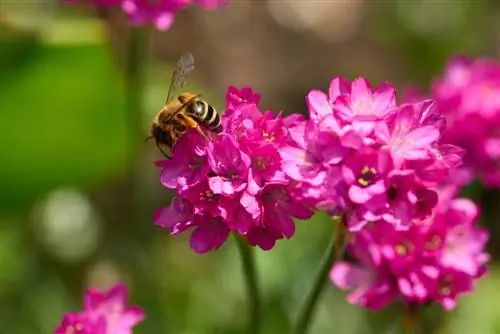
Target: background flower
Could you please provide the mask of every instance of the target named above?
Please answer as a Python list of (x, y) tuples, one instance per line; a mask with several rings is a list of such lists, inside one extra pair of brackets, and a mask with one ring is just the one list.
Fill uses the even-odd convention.
[(77, 333), (86, 334), (131, 334), (133, 328), (144, 319), (144, 313), (142, 309), (136, 306), (128, 306), (128, 296), (127, 287), (123, 284), (119, 283), (111, 287), (107, 292), (103, 292), (90, 288), (86, 291), (84, 299), (84, 309), (80, 312), (68, 312), (64, 317), (61, 323), (54, 333), (57, 334)]
[[(99, 6), (121, 6), (121, 9), (126, 13), (129, 18), (131, 23), (135, 25), (142, 25), (151, 23), (159, 30), (167, 30), (171, 27), (178, 12), (193, 4), (195, 4), (205, 9), (215, 9), (227, 4), (230, 0), (157, 0), (153, 1), (147, 0), (89, 0)], [(62, 0), (66, 2), (72, 3), (83, 0)]]
[(462, 185), (467, 185), (479, 174), (485, 186), (493, 188), (500, 187), (500, 133), (499, 129), (500, 119), (500, 63), (492, 59), (470, 59), (463, 56), (459, 56), (449, 61), (441, 77), (437, 78), (431, 86), (430, 96), (436, 101), (436, 109), (445, 116), (449, 127), (443, 134), (443, 142), (461, 146), (467, 151), (464, 158), (465, 164), (463, 169), (456, 179)]
[(407, 303), (439, 303), (447, 310), (453, 309), (460, 295), (474, 291), (475, 282), (487, 272), (485, 265), (490, 256), (485, 251), (485, 246), (489, 233), (483, 228), (476, 226), (478, 215), (478, 208), (472, 201), (461, 198), (450, 199), (443, 192), (439, 205), (434, 209), (431, 217), (416, 222), (406, 231), (398, 231), (390, 224), (380, 221), (353, 235), (348, 247), (348, 253), (353, 257), (355, 262), (340, 262), (334, 265), (330, 276), (333, 283), (341, 289), (354, 290), (347, 299), (350, 303), (373, 309), (380, 309), (397, 300), (402, 300)]

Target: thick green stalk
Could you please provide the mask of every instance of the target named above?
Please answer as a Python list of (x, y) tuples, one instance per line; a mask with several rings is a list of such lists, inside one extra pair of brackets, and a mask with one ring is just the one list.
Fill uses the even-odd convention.
[(240, 254), (243, 272), (245, 279), (250, 310), (250, 315), (248, 321), (248, 334), (259, 334), (261, 323), (261, 307), (260, 294), (257, 273), (252, 249), (241, 236), (235, 235), (237, 245)]
[(334, 236), (329, 243), (326, 249), (312, 287), (299, 313), (296, 324), (293, 330), (293, 334), (306, 334), (309, 328), (321, 294), (327, 284), (329, 273), (335, 261), (340, 260), (343, 256), (345, 248), (347, 235), (345, 228), (345, 222), (342, 217), (337, 220), (337, 225)]

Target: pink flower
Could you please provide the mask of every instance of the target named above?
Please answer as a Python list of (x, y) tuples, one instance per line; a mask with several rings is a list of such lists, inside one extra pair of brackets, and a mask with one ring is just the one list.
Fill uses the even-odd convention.
[[(172, 26), (176, 14), (187, 7), (194, 3), (205, 9), (209, 10), (218, 8), (227, 4), (230, 0), (158, 0), (154, 1), (148, 0), (89, 0), (99, 6), (121, 6), (122, 10), (127, 14), (132, 24), (137, 25), (141, 25), (149, 23), (153, 23), (158, 30), (167, 30)], [(62, 0), (70, 3), (82, 0)]]
[(68, 312), (64, 317), (61, 323), (58, 327), (54, 332), (54, 334), (66, 334), (70, 333), (79, 334), (105, 334), (106, 332), (104, 319), (100, 319), (97, 323), (91, 323), (85, 316), (75, 312)]
[(433, 216), (418, 222), (405, 231), (398, 231), (393, 225), (380, 221), (354, 235), (347, 250), (358, 264), (347, 262), (339, 262), (333, 266), (330, 277), (333, 283), (341, 289), (354, 290), (348, 297), (348, 301), (353, 304), (358, 304), (371, 309), (381, 309), (398, 298), (410, 303), (418, 303), (425, 304), (431, 302), (440, 303), (445, 309), (450, 310), (455, 306), (457, 298), (464, 293), (473, 291), (475, 281), (487, 272), (485, 265), (490, 257), (485, 251), (485, 245), (489, 235), (485, 230), (476, 226), (478, 208), (468, 199), (451, 199), (445, 188), (438, 205), (434, 210)]
[[(276, 240), (283, 238), (291, 238), (295, 232), (295, 226), (292, 217), (304, 220), (311, 218), (313, 212), (292, 197), (287, 186), (279, 183), (267, 183), (265, 187), (261, 189), (255, 199), (248, 196), (242, 197), (242, 204), (250, 214), (258, 214), (261, 218), (258, 224), (253, 225), (248, 234), (248, 242), (252, 245), (257, 245), (266, 250), (271, 249), (274, 245)], [(253, 211), (254, 206), (250, 202), (255, 202), (259, 204), (258, 212)]]
[(227, 93), (227, 111), (222, 116), (223, 131), (204, 144), (199, 146), (197, 140), (203, 140), (195, 130), (184, 135), (185, 140), (176, 145), (173, 160), (158, 161), (157, 165), (163, 168), (162, 183), (169, 188), (176, 188), (177, 195), (168, 207), (158, 210), (155, 216), (155, 225), (168, 229), (172, 235), (194, 228), (190, 240), (190, 247), (200, 254), (220, 248), (231, 232), (239, 234), (247, 238), (249, 244), (268, 250), (274, 246), (277, 240), (292, 237), (295, 231), (295, 224), (293, 218), (308, 219), (313, 213), (293, 196), (293, 183), (283, 170), (283, 159), (279, 152), (281, 148), (293, 142), (285, 124), (292, 127), (303, 121), (301, 117), (284, 118), (279, 114), (275, 116), (269, 111), (262, 113), (257, 104), (261, 97), (249, 88), (239, 90), (230, 86)]
[[(205, 150), (206, 144), (201, 136), (190, 134), (194, 131), (190, 131), (180, 139), (176, 146), (178, 150), (174, 150), (171, 161), (167, 164), (162, 161), (155, 163), (159, 167), (163, 167), (160, 179), (163, 185), (168, 188), (175, 189), (179, 187), (183, 189), (197, 183), (205, 178), (210, 170), (210, 167), (208, 163), (207, 155)], [(192, 150), (193, 154), (187, 155), (183, 152)]]
[(306, 120), (295, 119), (286, 145), (279, 148), (284, 173), (298, 183), (293, 195), (319, 210), (324, 210), (331, 214), (345, 214), (348, 219), (347, 225), (350, 231), (359, 231), (370, 222), (382, 220), (391, 223), (398, 229), (408, 229), (414, 219), (424, 219), (431, 213), (437, 202), (437, 196), (432, 188), (448, 177), (451, 171), (460, 165), (463, 151), (454, 146), (440, 144), (440, 138), (446, 126), (444, 118), (432, 108), (432, 102), (427, 100), (399, 105), (395, 101), (395, 90), (388, 82), (373, 90), (367, 80), (362, 78), (355, 79), (351, 84), (342, 78), (336, 78), (331, 83), (328, 95), (317, 90), (311, 91), (307, 97), (310, 119)]
[(498, 125), (500, 121), (500, 62), (488, 59), (471, 59), (461, 56), (450, 60), (445, 69), (443, 74), (432, 83), (430, 95), (436, 102), (435, 110), (445, 116), (448, 124), (447, 130), (443, 134), (442, 142), (463, 147), (465, 151), (463, 170), (453, 178), (453, 182), (458, 182), (459, 185), (465, 185), (473, 181), (475, 174), (479, 175), (485, 186), (495, 188), (500, 186), (500, 133)]
[(119, 283), (110, 288), (109, 292), (101, 292), (93, 288), (89, 288), (86, 293), (84, 299), (84, 310), (81, 312), (70, 312), (65, 315), (61, 323), (54, 333), (57, 334), (78, 333), (87, 334), (131, 334), (133, 328), (144, 319), (144, 313), (141, 308), (127, 305), (128, 301), (127, 287), (123, 284)]
[(221, 194), (229, 196), (241, 191), (247, 186), (248, 171), (251, 161), (250, 156), (240, 150), (237, 142), (231, 135), (224, 133), (220, 133), (210, 144), (210, 148), (208, 151), (209, 162), (212, 170), (217, 176), (213, 176), (209, 178), (209, 185), (211, 190), (216, 194)]
[[(338, 78), (336, 83), (331, 85), (330, 92), (330, 101), (333, 102), (333, 110), (339, 118), (352, 124), (353, 128), (358, 131), (368, 134), (373, 130), (376, 121), (381, 119), (390, 112), (392, 108), (396, 106), (395, 95), (395, 90), (390, 84), (386, 83), (382, 84), (373, 91), (370, 84), (365, 78), (358, 78), (353, 81), (349, 88), (348, 82), (342, 78)], [(338, 95), (337, 91), (342, 91), (342, 94)], [(335, 87), (343, 87), (338, 89)]]

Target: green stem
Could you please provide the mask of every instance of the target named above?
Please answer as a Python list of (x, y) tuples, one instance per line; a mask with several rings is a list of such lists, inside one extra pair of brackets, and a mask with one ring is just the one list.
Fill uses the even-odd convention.
[(137, 152), (138, 143), (141, 143), (141, 136), (143, 133), (141, 118), (142, 114), (142, 100), (144, 93), (144, 61), (147, 57), (148, 45), (148, 30), (145, 28), (130, 28), (124, 69), (125, 73), (126, 93), (126, 119), (127, 135), (130, 141), (127, 145), (128, 152), (134, 152), (134, 157)]
[(346, 233), (344, 220), (342, 217), (337, 220), (337, 225), (334, 236), (329, 243), (326, 249), (314, 282), (312, 289), (309, 293), (304, 304), (300, 311), (296, 324), (293, 331), (294, 334), (305, 334), (308, 330), (320, 296), (328, 282), (328, 275), (335, 261), (340, 260), (343, 256), (345, 248), (347, 234)]
[(419, 306), (416, 304), (407, 304), (403, 311), (401, 325), (401, 330), (402, 334), (417, 334), (419, 315)]
[(240, 255), (247, 288), (248, 299), (250, 304), (250, 316), (248, 326), (248, 334), (259, 334), (261, 322), (260, 313), (260, 309), (261, 305), (259, 288), (257, 274), (253, 253), (253, 249), (249, 247), (245, 240), (240, 235), (235, 235), (236, 241)]

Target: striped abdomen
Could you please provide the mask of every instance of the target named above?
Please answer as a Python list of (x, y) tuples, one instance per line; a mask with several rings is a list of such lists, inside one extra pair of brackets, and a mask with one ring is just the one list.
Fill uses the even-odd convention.
[(187, 106), (187, 110), (188, 114), (194, 118), (199, 122), (206, 128), (217, 133), (221, 132), (222, 129), (220, 117), (214, 108), (206, 102), (202, 100), (195, 100)]

